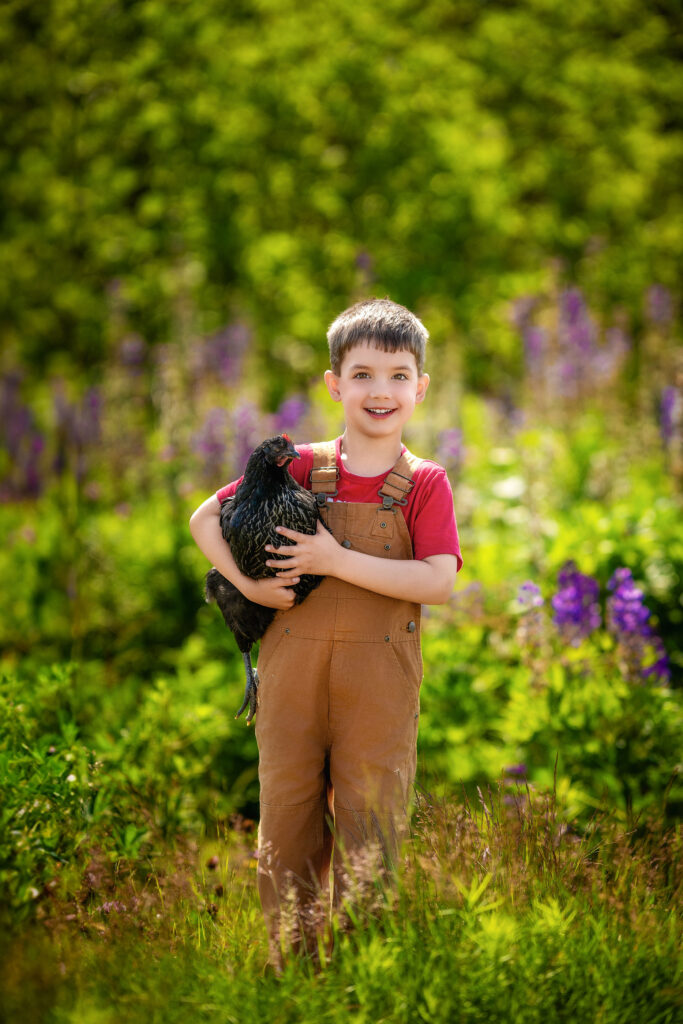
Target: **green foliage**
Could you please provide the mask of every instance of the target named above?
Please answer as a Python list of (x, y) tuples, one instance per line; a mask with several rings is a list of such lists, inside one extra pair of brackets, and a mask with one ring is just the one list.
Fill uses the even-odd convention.
[(144, 881), (131, 873), (106, 873), (95, 860), (88, 867), (88, 901), (41, 900), (43, 927), (26, 933), (13, 947), (0, 937), (0, 1006), (7, 1020), (68, 1021), (117, 1018), (123, 1010), (128, 1020), (208, 1020), (337, 1021), (526, 1022), (599, 1020), (612, 1024), (631, 1019), (673, 1024), (680, 1004), (680, 920), (674, 911), (679, 887), (680, 837), (651, 818), (639, 835), (627, 834), (608, 817), (580, 838), (565, 831), (553, 800), (530, 800), (510, 815), (498, 797), (477, 809), (446, 804), (420, 808), (416, 829), (395, 882), (380, 881), (362, 865), (352, 899), (332, 918), (333, 954), (322, 952), (322, 970), (315, 971), (309, 959), (291, 958), (279, 979), (264, 972), (266, 947), (255, 888), (250, 836), (234, 832), (200, 847), (176, 849), (173, 857), (155, 859)]
[[(678, 171), (683, 143), (680, 112), (683, 81), (672, 7), (625, 0), (610, 10), (596, 0), (579, 0), (570, 7), (534, 0), (505, 3), (383, 2), (298, 5), (289, 0), (235, 4), (219, 0), (90, 4), (53, 0), (38, 9), (26, 0), (11, 0), (0, 13), (3, 113), (0, 164), (6, 202), (2, 222), (0, 300), (9, 328), (5, 337), (28, 364), (42, 367), (46, 351), (67, 353), (83, 368), (101, 364), (115, 302), (150, 341), (166, 340), (192, 304), (200, 330), (215, 330), (234, 312), (246, 312), (256, 327), (260, 367), (275, 389), (281, 376), (300, 382), (324, 364), (323, 326), (356, 293), (383, 292), (466, 333), (463, 365), (470, 384), (500, 384), (518, 368), (509, 333), (500, 323), (500, 303), (545, 282), (544, 260), (559, 257), (601, 308), (621, 304), (639, 320), (641, 296), (653, 279), (674, 286), (683, 248)], [(437, 345), (452, 333), (452, 327), (435, 333)]]

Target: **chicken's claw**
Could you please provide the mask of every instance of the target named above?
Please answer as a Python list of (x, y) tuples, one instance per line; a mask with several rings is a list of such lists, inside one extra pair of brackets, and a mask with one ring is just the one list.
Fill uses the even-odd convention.
[(252, 667), (249, 653), (244, 653), (243, 658), (245, 666), (247, 679), (243, 701), (234, 719), (238, 719), (248, 705), (249, 711), (245, 724), (250, 725), (256, 712), (258, 704), (257, 689), (258, 691), (258, 676), (256, 670)]

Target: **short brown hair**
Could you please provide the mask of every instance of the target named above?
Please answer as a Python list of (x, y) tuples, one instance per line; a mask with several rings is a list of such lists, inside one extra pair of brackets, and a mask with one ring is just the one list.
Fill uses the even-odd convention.
[(414, 355), (419, 376), (424, 372), (425, 349), (429, 334), (419, 319), (405, 307), (385, 298), (360, 301), (339, 314), (329, 327), (327, 334), (332, 372), (338, 375), (345, 355), (354, 345), (365, 342), (386, 352), (406, 350)]

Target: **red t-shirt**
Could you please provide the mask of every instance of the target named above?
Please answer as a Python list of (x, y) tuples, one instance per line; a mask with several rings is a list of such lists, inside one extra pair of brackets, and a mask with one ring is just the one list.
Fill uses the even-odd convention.
[[(455, 554), (459, 573), (463, 563), (460, 548), (451, 487), (445, 469), (431, 460), (423, 460), (413, 475), (414, 486), (407, 498), (407, 504), (400, 507), (406, 521), (413, 546), (414, 558), (419, 560), (436, 554)], [(338, 493), (333, 500), (360, 503), (379, 503), (378, 492), (391, 466), (385, 473), (371, 477), (358, 476), (347, 471), (340, 457), (340, 437), (335, 440), (337, 466), (339, 470)], [(310, 489), (310, 472), (313, 467), (313, 448), (311, 444), (295, 445), (302, 458), (291, 462), (288, 469), (299, 483)], [(219, 502), (233, 495), (243, 477), (217, 490), (216, 495)]]

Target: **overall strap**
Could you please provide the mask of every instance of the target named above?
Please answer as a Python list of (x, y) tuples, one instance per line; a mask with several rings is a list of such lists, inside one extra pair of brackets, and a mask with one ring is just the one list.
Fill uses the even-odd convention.
[(339, 478), (339, 472), (336, 462), (336, 445), (334, 440), (313, 444), (314, 463), (310, 475), (311, 489), (315, 496), (317, 504), (322, 507), (326, 506), (327, 498), (336, 496), (338, 492), (336, 485)]
[(413, 474), (422, 461), (411, 453), (406, 450), (399, 458), (387, 475), (378, 493), (382, 501), (382, 508), (389, 509), (395, 504), (403, 506), (407, 505), (407, 498), (414, 486)]

